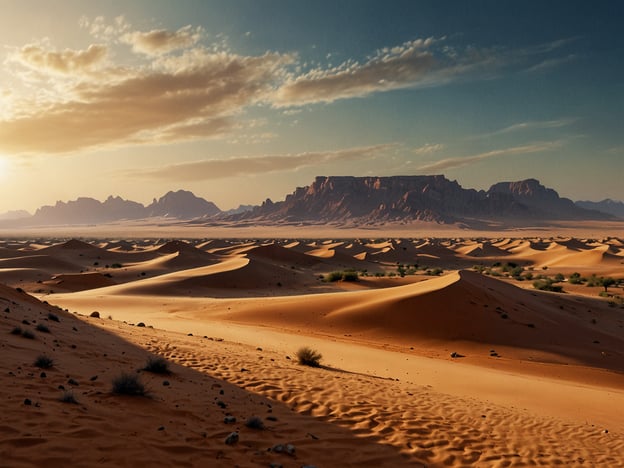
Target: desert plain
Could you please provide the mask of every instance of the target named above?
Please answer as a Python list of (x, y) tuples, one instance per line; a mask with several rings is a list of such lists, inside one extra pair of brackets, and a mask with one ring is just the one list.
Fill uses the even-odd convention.
[[(491, 233), (399, 231), (316, 232), (312, 229), (287, 232), (264, 230), (237, 237), (184, 229), (157, 238), (155, 229), (80, 233), (71, 238), (54, 232), (5, 235), (0, 243), (0, 325), (1, 370), (0, 465), (14, 467), (53, 466), (281, 466), (286, 467), (393, 466), (624, 466), (624, 238), (616, 231), (575, 230)], [(304, 345), (323, 355), (318, 367), (299, 364), (296, 353)], [(112, 383), (122, 375), (145, 386), (139, 395), (125, 394)], [(148, 360), (164, 367), (150, 370)]]

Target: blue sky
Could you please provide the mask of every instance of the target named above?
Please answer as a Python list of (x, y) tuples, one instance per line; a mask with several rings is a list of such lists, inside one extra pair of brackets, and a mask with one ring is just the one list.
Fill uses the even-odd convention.
[(170, 190), (186, 188), (226, 209), (243, 204), (259, 204), (266, 196), (278, 201), (297, 186), (308, 185), (316, 175), (366, 175), (443, 174), (469, 188), (486, 189), (494, 182), (534, 177), (571, 199), (624, 199), (624, 140), (621, 129), (624, 118), (624, 42), (618, 29), (624, 18), (623, 2), (376, 1), (310, 2), (276, 1), (144, 1), (120, 2), (0, 0), (0, 61), (0, 211), (24, 208), (31, 211), (43, 204), (85, 196), (102, 199), (111, 194), (146, 203)]

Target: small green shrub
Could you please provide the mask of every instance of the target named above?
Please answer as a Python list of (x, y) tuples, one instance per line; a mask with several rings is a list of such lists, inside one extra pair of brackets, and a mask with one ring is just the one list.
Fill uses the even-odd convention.
[(146, 388), (140, 380), (138, 374), (123, 373), (112, 381), (112, 393), (120, 395), (139, 396), (145, 396), (147, 393)]
[(536, 289), (545, 291), (558, 292), (563, 292), (563, 288), (559, 285), (555, 285), (553, 280), (549, 278), (546, 278), (534, 281), (533, 286)]
[(323, 355), (309, 347), (306, 346), (299, 349), (296, 353), (296, 355), (300, 364), (312, 367), (319, 367)]

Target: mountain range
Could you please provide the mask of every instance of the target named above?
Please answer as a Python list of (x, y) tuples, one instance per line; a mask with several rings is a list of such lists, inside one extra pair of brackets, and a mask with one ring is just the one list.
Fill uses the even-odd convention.
[(487, 191), (467, 189), (441, 175), (427, 176), (354, 177), (350, 176), (318, 176), (309, 186), (297, 188), (282, 201), (274, 202), (268, 199), (259, 206), (244, 206), (228, 211), (222, 211), (213, 203), (184, 190), (171, 191), (147, 205), (111, 196), (103, 202), (83, 197), (67, 202), (58, 201), (54, 206), (42, 206), (31, 216), (22, 211), (0, 216), (0, 222), (5, 226), (94, 224), (159, 217), (210, 223), (229, 222), (251, 222), (260, 224), (309, 222), (363, 225), (417, 221), (426, 221), (446, 224), (463, 223), (469, 226), (479, 221), (524, 222), (528, 221), (543, 222), (550, 220), (606, 220), (624, 218), (624, 203), (607, 200), (600, 202), (575, 202), (559, 196), (555, 190), (545, 187), (535, 179), (495, 183)]

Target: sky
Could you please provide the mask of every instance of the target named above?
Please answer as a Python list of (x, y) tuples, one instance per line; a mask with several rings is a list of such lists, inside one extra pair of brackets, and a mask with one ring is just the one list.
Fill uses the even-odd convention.
[(620, 30), (624, 15), (624, 1), (421, 1), (160, 0), (106, 1), (0, 0), (0, 213), (21, 208), (33, 212), (40, 206), (87, 196), (104, 201), (110, 194), (147, 204), (171, 190), (188, 189), (225, 210), (271, 198), (274, 202), (323, 175), (373, 176), (441, 174), (467, 188), (486, 189), (496, 182), (535, 178), (572, 200), (624, 199), (624, 40)]

